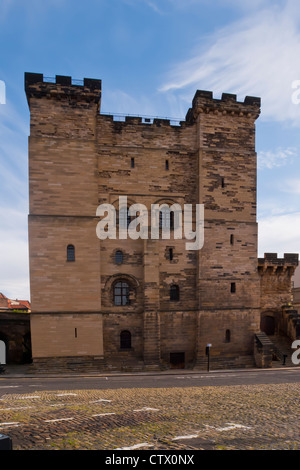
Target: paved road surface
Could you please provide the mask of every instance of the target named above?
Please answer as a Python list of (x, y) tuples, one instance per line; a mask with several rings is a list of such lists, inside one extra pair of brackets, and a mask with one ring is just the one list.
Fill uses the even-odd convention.
[(122, 449), (132, 453), (138, 450), (147, 450), (155, 455), (160, 452), (208, 450), (253, 450), (260, 449), (293, 450), (300, 449), (300, 369), (295, 369), (203, 372), (176, 371), (160, 374), (126, 374), (103, 376), (43, 377), (0, 376), (0, 433), (11, 437), (14, 450), (29, 450), (101, 450), (118, 452)]

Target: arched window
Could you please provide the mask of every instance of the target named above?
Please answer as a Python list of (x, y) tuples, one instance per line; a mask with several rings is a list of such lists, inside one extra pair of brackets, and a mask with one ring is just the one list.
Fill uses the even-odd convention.
[(129, 214), (129, 208), (127, 207), (128, 208), (121, 207), (118, 213), (118, 220), (119, 226), (121, 226), (123, 228), (128, 228), (129, 225), (131, 221), (131, 217)]
[(231, 340), (231, 333), (229, 329), (227, 329), (225, 333), (225, 342), (229, 343)]
[(170, 301), (178, 301), (179, 299), (179, 286), (177, 285), (171, 285), (170, 288)]
[(159, 215), (159, 227), (162, 228), (170, 228), (172, 231), (174, 228), (174, 212), (172, 211), (167, 207), (164, 207), (160, 210)]
[(117, 250), (115, 254), (115, 263), (118, 264), (122, 264), (123, 262), (123, 252), (121, 250)]
[(129, 305), (130, 301), (129, 296), (129, 285), (127, 282), (123, 281), (117, 281), (114, 285), (113, 291), (114, 297), (114, 305), (118, 306), (122, 306)]
[(131, 335), (130, 331), (126, 330), (125, 330), (120, 333), (120, 349), (130, 349), (131, 347)]
[(67, 261), (75, 261), (75, 249), (74, 245), (68, 245), (67, 248)]

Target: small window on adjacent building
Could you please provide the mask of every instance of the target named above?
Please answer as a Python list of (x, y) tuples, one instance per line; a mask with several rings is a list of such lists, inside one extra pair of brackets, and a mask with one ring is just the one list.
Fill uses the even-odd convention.
[(123, 252), (121, 250), (117, 250), (115, 254), (115, 263), (118, 264), (122, 264), (123, 262)]
[(171, 285), (170, 288), (170, 301), (178, 301), (179, 299), (179, 286), (177, 285)]
[(67, 248), (67, 261), (75, 261), (75, 249), (74, 245), (68, 245)]
[(235, 293), (236, 291), (236, 284), (237, 283), (233, 282), (231, 284), (231, 293)]
[(125, 330), (120, 333), (120, 349), (130, 349), (131, 347), (131, 335), (130, 331), (126, 330)]
[(227, 329), (225, 333), (225, 342), (230, 342), (231, 338), (231, 333), (229, 329)]

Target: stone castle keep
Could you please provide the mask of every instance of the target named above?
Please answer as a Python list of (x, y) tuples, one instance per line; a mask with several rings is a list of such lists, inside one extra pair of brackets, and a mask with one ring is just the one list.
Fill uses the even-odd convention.
[[(256, 348), (261, 352), (265, 346), (260, 341), (261, 330), (270, 335), (283, 330), (295, 331), (295, 320), (289, 320), (286, 306), (291, 300), (291, 278), (298, 263), (298, 255), (290, 254), (278, 259), (276, 254), (266, 254), (263, 260), (257, 258), (255, 122), (260, 113), (260, 98), (248, 97), (240, 103), (233, 94), (223, 94), (221, 99), (214, 99), (210, 91), (197, 91), (184, 121), (175, 123), (162, 119), (149, 119), (128, 116), (122, 120), (100, 113), (101, 80), (86, 79), (80, 84), (73, 84), (71, 77), (57, 76), (55, 80), (45, 80), (42, 74), (25, 73), (25, 88), (30, 111), (29, 166), (29, 237), (31, 300), (31, 333), (33, 364), (38, 367), (116, 369), (148, 369), (176, 367), (203, 368), (206, 363), (206, 344), (211, 343), (210, 354), (212, 367), (242, 367), (255, 365)], [(129, 206), (135, 203), (145, 204), (150, 214), (151, 204), (204, 204), (204, 244), (201, 250), (185, 250), (186, 239), (175, 239), (172, 235), (172, 217), (162, 213), (161, 224), (168, 223), (171, 227), (171, 239), (99, 239), (96, 234), (98, 205), (106, 203), (112, 204), (118, 212), (118, 196), (127, 196)]]

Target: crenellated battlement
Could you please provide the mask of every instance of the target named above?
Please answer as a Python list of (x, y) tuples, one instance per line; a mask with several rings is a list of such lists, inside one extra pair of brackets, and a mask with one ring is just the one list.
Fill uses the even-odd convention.
[(65, 99), (77, 101), (85, 101), (91, 103), (96, 103), (100, 110), (101, 90), (101, 80), (97, 79), (84, 78), (83, 81), (76, 80), (72, 80), (72, 77), (68, 76), (56, 75), (55, 79), (51, 78), (47, 78), (42, 74), (25, 72), (25, 90), (29, 107), (30, 107), (30, 99), (33, 97), (40, 98), (45, 97), (50, 99), (53, 98), (60, 100)]
[(279, 268), (280, 271), (290, 269), (292, 275), (298, 264), (298, 254), (288, 253), (290, 254), (284, 254), (284, 258), (278, 258), (277, 253), (265, 253), (263, 258), (258, 258), (258, 272), (262, 273), (269, 269), (275, 271)]
[[(152, 125), (156, 127), (169, 126), (185, 127), (193, 124), (199, 113), (245, 117), (256, 120), (260, 113), (261, 99), (257, 97), (246, 96), (243, 102), (237, 101), (237, 95), (228, 93), (223, 93), (221, 99), (217, 99), (213, 97), (213, 91), (197, 90), (192, 101), (192, 106), (188, 111), (184, 120), (166, 118), (139, 116), (122, 116), (106, 114), (101, 115), (105, 118), (114, 120), (126, 124)], [(39, 73), (31, 73), (25, 72), (25, 90), (29, 106), (30, 108), (30, 98), (34, 97), (39, 98), (45, 97), (49, 99), (81, 101), (92, 103), (97, 103), (98, 111), (100, 111), (101, 91), (101, 79), (95, 79), (85, 78), (82, 80), (76, 80), (69, 76), (57, 75), (53, 78), (47, 77)]]
[(196, 116), (201, 113), (207, 114), (211, 113), (215, 114), (244, 116), (256, 120), (260, 113), (261, 99), (258, 97), (246, 96), (243, 102), (237, 101), (237, 95), (228, 93), (223, 93), (220, 99), (213, 98), (213, 91), (197, 90), (192, 101), (192, 108), (189, 109), (186, 116), (186, 121), (190, 122), (195, 120)]

